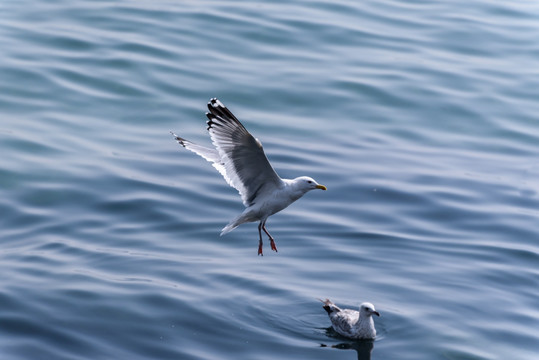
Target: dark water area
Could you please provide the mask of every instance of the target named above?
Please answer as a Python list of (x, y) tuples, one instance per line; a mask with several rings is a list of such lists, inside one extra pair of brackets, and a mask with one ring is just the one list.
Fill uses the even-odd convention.
[[(532, 2), (315, 1), (246, 3), (231, 1), (7, 1), (0, 2), (0, 352), (7, 359), (535, 359), (539, 351), (539, 102), (539, 21), (539, 6)], [(220, 230), (243, 209), (239, 196), (208, 163), (177, 145), (168, 131), (209, 146), (204, 111), (210, 97), (218, 97), (264, 145), (266, 154), (281, 177), (312, 176), (329, 190), (312, 192), (267, 222), (280, 252), (271, 252), (266, 242), (264, 257), (257, 256), (257, 224), (246, 224), (220, 238)], [(374, 342), (352, 342), (335, 334), (318, 298), (329, 298), (342, 307), (354, 308), (364, 301), (372, 302), (382, 316), (375, 319), (378, 335)]]

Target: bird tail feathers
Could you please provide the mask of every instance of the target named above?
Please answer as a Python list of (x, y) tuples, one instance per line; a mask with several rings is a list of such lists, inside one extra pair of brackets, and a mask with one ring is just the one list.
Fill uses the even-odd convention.
[(341, 310), (340, 308), (333, 303), (328, 299), (324, 300), (320, 299), (317, 300), (321, 301), (324, 304), (323, 308), (325, 309), (328, 314), (330, 314), (334, 312), (340, 312)]
[(230, 222), (230, 223), (223, 228), (220, 234), (220, 236), (222, 236), (232, 231), (236, 228), (241, 224), (245, 222), (245, 221), (243, 218), (243, 214), (241, 214)]
[(239, 226), (239, 224), (235, 224), (232, 222), (228, 224), (228, 225), (223, 228), (220, 234), (220, 236), (222, 236), (232, 231), (237, 227)]

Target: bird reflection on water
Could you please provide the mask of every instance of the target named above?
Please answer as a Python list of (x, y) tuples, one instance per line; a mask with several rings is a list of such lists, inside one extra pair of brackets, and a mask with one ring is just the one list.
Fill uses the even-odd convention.
[(358, 341), (346, 343), (342, 343), (334, 345), (329, 346), (321, 343), (321, 347), (329, 347), (338, 349), (351, 350), (355, 350), (357, 353), (357, 360), (371, 360), (371, 353), (374, 346), (374, 340), (358, 340)]
[[(348, 350), (355, 350), (357, 354), (357, 360), (370, 360), (372, 351), (374, 347), (374, 340), (369, 339), (367, 340), (362, 340), (350, 341), (337, 344), (333, 345), (321, 344), (320, 347), (328, 347), (337, 349)], [(342, 338), (332, 327), (326, 329), (326, 335), (331, 337)]]

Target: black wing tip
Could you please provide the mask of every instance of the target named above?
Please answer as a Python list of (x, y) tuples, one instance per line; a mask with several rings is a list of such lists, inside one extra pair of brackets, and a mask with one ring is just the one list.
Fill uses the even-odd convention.
[(216, 98), (211, 98), (207, 105), (210, 112), (213, 112), (217, 110), (217, 109), (221, 109), (225, 108), (226, 110), (226, 106), (225, 106)]
[(216, 116), (213, 114), (209, 112), (204, 113), (209, 120), (206, 122), (208, 126), (207, 129), (208, 130), (216, 126), (220, 125), (220, 124), (214, 121), (212, 121), (216, 119)]
[(215, 97), (209, 100), (208, 105), (211, 106), (215, 107), (218, 106), (225, 107), (220, 101), (220, 100)]
[(186, 147), (185, 143), (187, 140), (177, 135), (172, 131), (170, 131), (170, 133), (178, 143), (184, 147)]
[[(229, 122), (231, 121), (239, 123), (238, 119), (235, 116), (221, 101), (216, 98), (212, 98), (208, 103), (208, 108), (209, 112), (205, 115), (211, 120), (216, 119), (225, 121)], [(211, 118), (208, 114), (212, 114)]]

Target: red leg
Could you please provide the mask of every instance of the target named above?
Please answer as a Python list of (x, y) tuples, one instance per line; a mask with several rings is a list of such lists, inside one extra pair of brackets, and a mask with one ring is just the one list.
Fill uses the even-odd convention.
[(268, 231), (265, 226), (265, 220), (263, 224), (262, 223), (262, 228), (269, 238), (270, 240), (270, 245), (272, 250), (276, 252), (278, 252), (273, 238)]
[(263, 244), (262, 237), (261, 233), (262, 223), (261, 221), (258, 227), (259, 235), (259, 240), (258, 255), (264, 256), (263, 255), (263, 250), (262, 252)]

